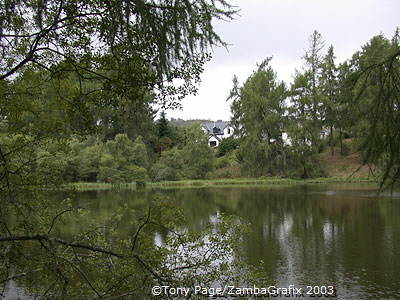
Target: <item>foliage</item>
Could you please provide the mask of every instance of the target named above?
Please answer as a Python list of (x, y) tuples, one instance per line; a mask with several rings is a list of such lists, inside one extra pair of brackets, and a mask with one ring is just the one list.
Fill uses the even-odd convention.
[(215, 168), (218, 169), (223, 168), (229, 165), (230, 164), (230, 160), (229, 157), (225, 156), (221, 156), (223, 157), (218, 157), (215, 162)]
[(218, 147), (218, 156), (220, 157), (230, 153), (238, 147), (238, 140), (233, 136), (226, 138), (221, 141)]
[(339, 118), (338, 116), (339, 112), (338, 89), (339, 80), (338, 79), (338, 69), (335, 64), (335, 58), (334, 53), (333, 46), (330, 46), (327, 55), (323, 58), (322, 69), (321, 84), (324, 97), (323, 100), (322, 110), (323, 116), (323, 124), (329, 127), (329, 145), (331, 149), (331, 155), (334, 155), (334, 128), (340, 128)]
[(102, 151), (99, 166), (99, 172), (96, 180), (115, 183), (126, 182), (130, 182), (134, 181), (139, 182), (145, 182), (147, 177), (147, 172), (146, 170), (149, 166), (149, 164), (146, 147), (143, 142), (141, 136), (137, 137), (136, 141), (132, 142), (126, 135), (118, 134), (114, 140), (106, 142), (102, 147)]
[(162, 111), (160, 115), (160, 118), (157, 123), (158, 135), (160, 137), (169, 137), (170, 135), (170, 131), (168, 121), (166, 118), (166, 116), (165, 111)]
[[(126, 297), (138, 299), (149, 298), (150, 285), (171, 280), (186, 285), (184, 274), (179, 267), (167, 261), (179, 254), (178, 250), (189, 248), (192, 252), (183, 263), (184, 269), (191, 270), (196, 248), (201, 246), (202, 236), (188, 237), (183, 240), (168, 236), (165, 247), (156, 247), (153, 242), (156, 230), (169, 228), (172, 236), (178, 229), (180, 215), (159, 212), (143, 219), (137, 214), (132, 219), (133, 236), (124, 237), (116, 233), (116, 228), (121, 215), (118, 211), (110, 220), (90, 224), (81, 210), (69, 201), (60, 202), (45, 193), (52, 183), (61, 185), (66, 179), (91, 181), (109, 178), (119, 182), (135, 180), (142, 183), (150, 166), (144, 142), (137, 136), (147, 134), (145, 142), (151, 145), (154, 130), (152, 105), (157, 102), (166, 108), (177, 107), (184, 96), (196, 92), (203, 66), (210, 56), (207, 52), (211, 47), (225, 44), (213, 29), (212, 22), (215, 18), (230, 20), (235, 12), (225, 0), (210, 1), (173, 0), (147, 1), (23, 1), (17, 0), (0, 2), (0, 174), (0, 283), (5, 284), (14, 279), (35, 297), (64, 299)], [(229, 252), (227, 240), (229, 233), (222, 227), (220, 241), (225, 243), (212, 248), (199, 264), (209, 268), (214, 260)], [(87, 222), (86, 231), (69, 234), (61, 231), (60, 223), (68, 217), (75, 218), (75, 222)], [(204, 280), (216, 280), (216, 268), (204, 273)], [(92, 134), (91, 138), (83, 141), (71, 137), (75, 134)], [(202, 276), (193, 277), (193, 270), (191, 278), (200, 281)], [(60, 149), (50, 149), (55, 145), (60, 145)]]
[(157, 148), (157, 150), (161, 153), (166, 150), (171, 149), (173, 145), (173, 141), (168, 137), (164, 136), (164, 137), (159, 138)]
[(138, 186), (141, 187), (145, 186), (145, 184), (148, 178), (147, 174), (147, 170), (145, 168), (135, 165), (130, 165), (127, 167), (128, 171), (128, 177), (131, 181), (135, 181)]
[(208, 172), (212, 171), (214, 164), (214, 160), (215, 158), (212, 151), (208, 145), (208, 136), (200, 128), (199, 124), (195, 124), (188, 128), (186, 135), (186, 144), (182, 150), (182, 155), (185, 168), (184, 171), (186, 177), (189, 178), (198, 179), (205, 178)]
[(382, 170), (382, 185), (387, 184), (393, 185), (399, 182), (400, 176), (400, 157), (398, 149), (400, 149), (400, 137), (399, 132), (400, 116), (399, 109), (400, 105), (399, 90), (400, 84), (398, 75), (400, 71), (400, 54), (399, 29), (397, 29), (395, 35), (391, 41), (380, 35), (376, 36), (371, 39), (369, 43), (362, 47), (362, 51), (354, 55), (353, 60), (355, 72), (354, 76), (356, 79), (354, 89), (354, 106), (356, 109), (358, 119), (355, 123), (356, 133), (360, 140), (360, 148), (364, 156), (365, 162), (370, 163), (374, 163), (380, 165)]
[(282, 166), (276, 157), (284, 157), (283, 149), (282, 134), (283, 130), (286, 93), (286, 88), (284, 83), (278, 81), (275, 73), (269, 64), (271, 58), (268, 58), (259, 65), (257, 70), (251, 75), (240, 90), (234, 80), (234, 87), (231, 96), (235, 94), (232, 104), (232, 108), (235, 112), (234, 116), (240, 116), (239, 119), (232, 121), (241, 125), (240, 134), (242, 135), (239, 142), (239, 151), (243, 167), (247, 174), (258, 176), (278, 174), (282, 170)]
[[(235, 242), (241, 240), (240, 221), (221, 217), (202, 234), (188, 234), (182, 230), (183, 219), (176, 207), (167, 201), (160, 200), (146, 212), (131, 211), (131, 233), (124, 236), (117, 229), (124, 207), (106, 220), (89, 221), (85, 212), (68, 198), (62, 202), (54, 200), (48, 191), (69, 181), (103, 181), (112, 183), (135, 182), (140, 186), (151, 176), (155, 180), (175, 180), (183, 178), (207, 178), (216, 164), (223, 169), (232, 165), (231, 157), (224, 156), (216, 162), (213, 151), (207, 146), (207, 137), (197, 124), (182, 131), (168, 128), (165, 117), (155, 125), (153, 105), (159, 103), (163, 109), (179, 107), (181, 98), (191, 93), (195, 95), (210, 47), (224, 44), (213, 28), (213, 19), (232, 19), (235, 11), (225, 0), (210, 1), (172, 0), (152, 1), (17, 1), (0, 2), (0, 165), (0, 282), (5, 285), (13, 279), (35, 297), (50, 298), (105, 298), (116, 297), (149, 298), (151, 285), (173, 282), (180, 286), (209, 285), (217, 280), (245, 280), (232, 261), (240, 263), (240, 250)], [(241, 88), (236, 77), (231, 93), (233, 121), (240, 149), (234, 151), (246, 172), (255, 176), (280, 175), (305, 178), (323, 175), (318, 164), (318, 152), (322, 144), (320, 131), (329, 126), (333, 146), (333, 130), (339, 129), (341, 143), (343, 131), (359, 142), (365, 162), (379, 164), (383, 171), (382, 182), (396, 183), (400, 179), (399, 96), (399, 31), (391, 41), (380, 35), (375, 37), (349, 60), (336, 68), (332, 47), (324, 57), (321, 34), (314, 31), (305, 58), (305, 69), (296, 74), (289, 93), (269, 65), (270, 58), (261, 63)], [(85, 222), (87, 230), (71, 233), (62, 231), (61, 223)], [(229, 153), (234, 142), (227, 141), (220, 154)], [(290, 142), (285, 144), (281, 138), (284, 131), (290, 135)], [(154, 244), (155, 236), (161, 232), (162, 246)], [(160, 148), (160, 160), (154, 161), (158, 155), (147, 150)], [(91, 135), (81, 139), (74, 133)], [(292, 106), (285, 105), (289, 96)]]
[(227, 99), (227, 101), (231, 101), (230, 110), (231, 108), (231, 122), (230, 122), (234, 128), (234, 132), (236, 136), (243, 136), (241, 120), (243, 115), (243, 113), (241, 108), (240, 93), (240, 88), (238, 79), (236, 75), (233, 78), (232, 82), (233, 86), (231, 90)]
[(153, 166), (151, 171), (152, 175), (152, 179), (155, 181), (165, 181), (163, 180), (170, 181), (179, 180), (183, 178), (184, 163), (182, 155), (182, 151), (176, 148), (172, 148), (172, 149), (164, 151), (161, 154), (160, 160), (155, 164)]
[[(34, 65), (40, 68), (49, 69), (58, 65), (60, 61), (68, 60), (69, 66), (61, 67), (61, 71), (73, 70), (80, 75), (89, 71), (93, 78), (108, 78), (92, 67), (102, 65), (109, 65), (111, 61), (117, 65), (114, 72), (122, 84), (139, 82), (143, 84), (154, 83), (154, 78), (166, 76), (169, 80), (175, 76), (186, 79), (198, 71), (189, 60), (193, 58), (198, 59), (198, 54), (205, 51), (211, 45), (225, 44), (213, 29), (211, 22), (212, 18), (231, 19), (235, 12), (228, 3), (222, 0), (209, 3), (205, 1), (186, 1), (166, 0), (164, 1), (125, 1), (116, 3), (81, 1), (68, 1), (64, 2), (54, 1), (29, 2), (23, 1), (7, 1), (1, 4), (1, 20), (0, 44), (2, 55), (0, 61), (0, 80), (10, 78), (26, 66)], [(155, 75), (148, 71), (148, 66), (154, 66)], [(176, 66), (182, 66), (180, 71)]]
[[(145, 299), (152, 297), (151, 288), (155, 285), (163, 285), (167, 282), (173, 282), (180, 286), (208, 285), (217, 280), (235, 282), (247, 274), (236, 270), (243, 268), (242, 254), (238, 243), (247, 229), (238, 219), (221, 216), (216, 218), (216, 223), (208, 225), (204, 231), (196, 233), (182, 232), (181, 227), (184, 221), (182, 213), (171, 200), (154, 197), (152, 205), (142, 211), (133, 210), (123, 206), (108, 218), (92, 223), (87, 220), (88, 216), (84, 209), (75, 207), (69, 199), (62, 203), (68, 208), (63, 211), (56, 207), (61, 204), (48, 201), (50, 212), (58, 213), (58, 220), (51, 215), (43, 215), (42, 223), (43, 233), (31, 235), (28, 230), (15, 230), (16, 235), (1, 237), (1, 259), (0, 274), (6, 278), (15, 278), (24, 289), (25, 294), (42, 297), (78, 299), (83, 297), (90, 298), (129, 297), (137, 299)], [(60, 219), (74, 229), (73, 223), (84, 223), (88, 229), (73, 233), (77, 240), (73, 241), (56, 235), (63, 228)], [(123, 216), (131, 216), (129, 225), (132, 230), (132, 234), (119, 231), (118, 226)], [(162, 245), (154, 245), (154, 237), (162, 231)], [(3, 255), (6, 253), (19, 253), (19, 255)], [(9, 273), (11, 266), (15, 273)]]

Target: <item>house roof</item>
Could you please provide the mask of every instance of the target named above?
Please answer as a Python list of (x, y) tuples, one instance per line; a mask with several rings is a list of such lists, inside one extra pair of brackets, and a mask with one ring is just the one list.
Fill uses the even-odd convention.
[(228, 126), (230, 125), (230, 122), (228, 121), (218, 121), (214, 122), (204, 122), (200, 124), (203, 128), (205, 128), (208, 132), (212, 134), (213, 133), (215, 134), (213, 130), (214, 128), (218, 128), (220, 132), (219, 134), (223, 134), (223, 130)]
[(209, 140), (213, 137), (220, 142), (221, 142), (221, 138), (214, 134), (211, 134), (209, 138)]

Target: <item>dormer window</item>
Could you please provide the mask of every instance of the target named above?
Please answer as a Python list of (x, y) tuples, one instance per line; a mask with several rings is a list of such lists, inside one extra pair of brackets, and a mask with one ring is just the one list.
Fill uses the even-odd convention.
[(215, 134), (220, 133), (220, 129), (218, 127), (214, 127), (213, 129), (213, 133)]

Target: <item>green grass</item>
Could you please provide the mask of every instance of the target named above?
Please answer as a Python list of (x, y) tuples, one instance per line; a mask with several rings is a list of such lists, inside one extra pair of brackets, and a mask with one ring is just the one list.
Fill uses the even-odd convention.
[(120, 189), (136, 189), (136, 184), (134, 183), (130, 183), (114, 184), (108, 183), (88, 182), (75, 182), (77, 183), (72, 183), (67, 185), (67, 187), (71, 187), (79, 191), (96, 190), (101, 190)]
[(285, 178), (277, 177), (263, 177), (259, 178), (245, 178), (223, 179), (213, 179), (209, 180), (205, 179), (201, 180), (191, 180), (171, 181), (157, 182), (153, 183), (149, 183), (149, 186), (154, 187), (170, 187), (193, 186), (203, 186), (246, 185), (280, 185), (313, 183), (364, 183), (362, 182), (371, 183), (375, 182), (371, 179), (366, 178), (336, 177), (325, 178), (305, 179), (307, 180)]
[[(146, 188), (182, 188), (224, 186), (240, 186), (281, 185), (308, 184), (340, 183), (376, 183), (373, 179), (369, 178), (349, 177), (332, 177), (308, 179), (304, 180), (276, 177), (263, 177), (259, 178), (244, 178), (210, 179), (188, 180), (173, 181), (149, 182), (146, 184)], [(131, 183), (117, 184), (89, 182), (79, 182), (68, 185), (80, 191), (91, 190), (127, 189), (136, 189), (136, 183)]]

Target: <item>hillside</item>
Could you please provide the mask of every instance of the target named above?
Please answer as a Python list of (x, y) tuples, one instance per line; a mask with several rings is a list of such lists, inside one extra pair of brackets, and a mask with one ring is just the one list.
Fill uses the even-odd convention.
[(348, 176), (357, 177), (368, 178), (372, 176), (373, 172), (375, 172), (375, 167), (371, 165), (371, 169), (368, 165), (361, 165), (361, 156), (359, 152), (353, 152), (348, 155), (340, 155), (340, 148), (336, 147), (334, 153), (333, 157), (330, 153), (330, 149), (327, 148), (324, 152), (319, 155), (320, 162), (326, 172), (328, 177), (344, 177)]

